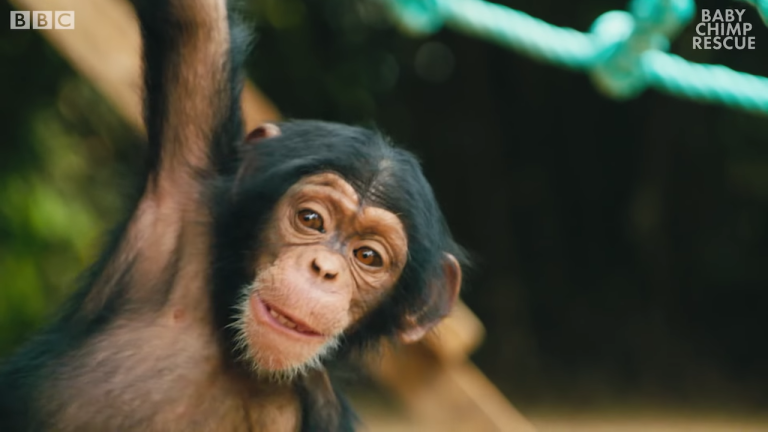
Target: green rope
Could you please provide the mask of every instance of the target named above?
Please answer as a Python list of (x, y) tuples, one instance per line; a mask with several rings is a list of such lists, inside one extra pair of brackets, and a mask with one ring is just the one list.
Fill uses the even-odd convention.
[[(597, 18), (588, 33), (552, 25), (511, 8), (481, 0), (387, 0), (393, 14), (405, 31), (419, 35), (435, 33), (444, 25), (455, 30), (505, 47), (538, 60), (569, 69), (588, 72), (599, 91), (619, 101), (635, 97), (648, 88), (654, 88), (668, 94), (706, 103), (715, 103), (768, 115), (768, 79), (738, 72), (724, 66), (693, 63), (667, 52), (672, 38), (676, 37), (695, 15), (694, 0), (630, 0), (629, 11), (610, 11)], [(741, 0), (757, 8), (764, 22), (768, 25), (768, 0)]]

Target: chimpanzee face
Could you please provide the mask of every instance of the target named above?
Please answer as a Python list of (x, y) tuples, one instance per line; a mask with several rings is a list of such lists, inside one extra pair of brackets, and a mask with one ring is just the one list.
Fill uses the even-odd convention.
[[(455, 255), (462, 251), (453, 243), (431, 189), (413, 156), (388, 144), (380, 134), (360, 128), (313, 121), (294, 121), (279, 125), (267, 124), (249, 133), (241, 150), (236, 171), (218, 198), (215, 278), (218, 308), (222, 325), (234, 331), (235, 351), (258, 375), (287, 380), (306, 370), (321, 366), (323, 360), (344, 342), (345, 351), (373, 343), (382, 337), (394, 337), (405, 343), (417, 341), (446, 316), (459, 293), (462, 278), (461, 265)], [(231, 306), (240, 312), (232, 318)]]
[(336, 348), (344, 331), (376, 307), (395, 285), (406, 263), (408, 246), (405, 228), (396, 215), (389, 211), (363, 203), (351, 185), (334, 173), (322, 173), (305, 177), (288, 190), (278, 203), (262, 235), (258, 254), (255, 258), (255, 279), (248, 288), (242, 304), (238, 326), (241, 330), (240, 342), (256, 371), (273, 376), (288, 378), (308, 367), (318, 366), (321, 359)]

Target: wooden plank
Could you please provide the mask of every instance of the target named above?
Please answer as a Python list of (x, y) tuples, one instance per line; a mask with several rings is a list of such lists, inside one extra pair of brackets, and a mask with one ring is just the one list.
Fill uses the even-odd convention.
[(436, 329), (425, 337), (425, 343), (438, 357), (442, 361), (446, 363), (460, 363), (466, 361), (469, 355), (477, 348), (484, 338), (485, 330), (479, 319), (463, 302), (459, 301), (446, 319), (438, 325)]
[[(89, 79), (112, 103), (131, 125), (138, 129), (143, 129), (141, 114), (142, 89), (141, 74), (140, 35), (134, 11), (130, 3), (124, 0), (10, 0), (21, 10), (48, 11), (75, 11), (75, 30), (39, 30), (46, 39), (62, 53), (81, 74)], [(267, 121), (273, 121), (280, 118), (278, 110), (249, 82), (243, 93), (243, 113), (246, 127), (250, 130)]]
[(394, 349), (390, 347), (384, 350), (381, 356), (369, 357), (369, 368), (378, 380), (383, 383), (402, 400), (416, 422), (434, 430), (449, 431), (494, 432), (500, 431), (519, 432), (534, 432), (535, 428), (518, 412), (492, 383), (471, 362), (453, 363), (449, 364), (439, 361), (434, 353), (423, 345), (411, 345)]

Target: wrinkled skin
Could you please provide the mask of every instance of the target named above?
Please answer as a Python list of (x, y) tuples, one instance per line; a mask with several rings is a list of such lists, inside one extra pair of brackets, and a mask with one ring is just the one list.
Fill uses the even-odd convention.
[(404, 228), (398, 217), (386, 210), (362, 204), (354, 189), (336, 174), (324, 173), (307, 177), (292, 187), (279, 202), (261, 242), (261, 251), (255, 262), (256, 279), (242, 306), (243, 313), (240, 324), (250, 357), (257, 371), (271, 373), (296, 371), (307, 365), (313, 365), (336, 346), (341, 333), (378, 304), (398, 280), (407, 257), (407, 241)]

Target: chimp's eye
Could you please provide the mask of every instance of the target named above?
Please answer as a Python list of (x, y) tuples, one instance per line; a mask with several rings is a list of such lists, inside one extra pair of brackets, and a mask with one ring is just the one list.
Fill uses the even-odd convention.
[(382, 257), (374, 250), (368, 247), (362, 247), (355, 250), (354, 254), (357, 260), (364, 264), (368, 266), (375, 267), (381, 267), (383, 263)]
[(325, 232), (324, 227), (323, 219), (318, 213), (307, 209), (305, 209), (298, 212), (297, 216), (300, 224), (308, 228), (321, 232)]

